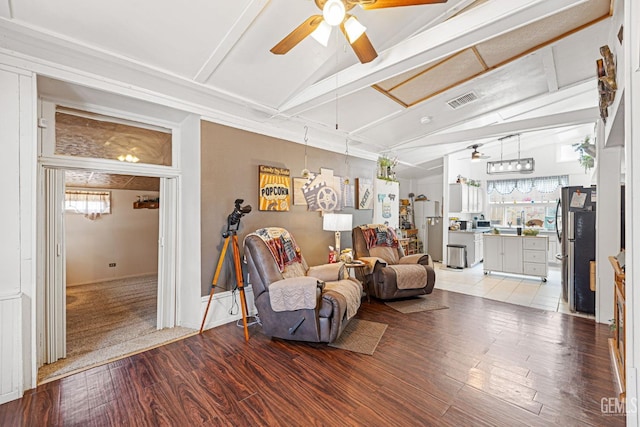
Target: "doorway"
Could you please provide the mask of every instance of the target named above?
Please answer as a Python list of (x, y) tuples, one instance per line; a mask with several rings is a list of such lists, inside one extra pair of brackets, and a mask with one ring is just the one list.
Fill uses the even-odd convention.
[[(38, 268), (42, 277), (38, 313), (38, 365), (52, 364), (61, 358), (66, 371), (73, 368), (70, 358), (79, 349), (67, 346), (68, 307), (76, 308), (79, 297), (69, 292), (71, 298), (67, 299), (67, 285), (94, 286), (85, 295), (84, 305), (91, 302), (102, 309), (114, 304), (105, 304), (109, 298), (100, 293), (111, 286), (113, 291), (121, 291), (126, 287), (143, 288), (151, 293), (119, 307), (120, 314), (138, 315), (143, 311), (147, 313), (146, 325), (155, 331), (174, 328), (176, 321), (176, 235), (178, 174), (172, 167), (172, 130), (151, 125), (140, 127), (121, 118), (110, 122), (103, 116), (66, 109), (61, 114), (57, 105), (46, 103), (42, 107), (44, 117), (50, 118), (55, 127), (44, 128), (41, 134), (42, 150), (40, 173), (39, 231), (43, 264)], [(89, 335), (95, 335), (86, 347), (100, 350), (104, 360), (136, 350), (107, 339), (103, 319), (94, 318), (99, 310), (88, 310), (75, 321)], [(108, 205), (113, 211), (65, 213), (65, 184), (77, 193), (103, 191), (113, 198)], [(120, 224), (114, 220), (117, 211), (118, 217), (127, 219), (123, 229), (109, 229), (106, 223)], [(138, 347), (146, 348), (155, 345), (139, 339), (143, 334), (134, 332)], [(121, 345), (122, 349), (109, 353), (102, 351), (105, 345)], [(139, 304), (142, 299), (150, 303), (143, 309)], [(119, 328), (118, 336), (132, 325), (130, 321), (127, 328)], [(114, 241), (124, 241), (124, 246), (116, 247)], [(163, 331), (171, 338), (176, 331)], [(142, 240), (146, 240), (146, 246), (139, 246)], [(131, 156), (116, 153), (127, 151)]]

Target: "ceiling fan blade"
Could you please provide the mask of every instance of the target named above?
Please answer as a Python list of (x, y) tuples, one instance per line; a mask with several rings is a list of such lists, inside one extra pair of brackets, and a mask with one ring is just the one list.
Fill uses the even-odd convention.
[(312, 15), (300, 25), (285, 37), (269, 51), (275, 54), (285, 54), (313, 32), (322, 21), (323, 17), (320, 15)]
[(372, 3), (366, 2), (360, 4), (362, 8), (366, 10), (386, 8), (399, 7), (406, 6), (423, 5), (441, 3), (446, 3), (448, 0), (378, 0)]
[[(366, 32), (361, 35), (351, 44), (352, 49), (359, 59), (361, 63), (367, 63), (375, 59), (378, 55), (375, 49), (368, 38)], [(340, 26), (343, 33), (348, 41), (348, 37), (343, 22)]]

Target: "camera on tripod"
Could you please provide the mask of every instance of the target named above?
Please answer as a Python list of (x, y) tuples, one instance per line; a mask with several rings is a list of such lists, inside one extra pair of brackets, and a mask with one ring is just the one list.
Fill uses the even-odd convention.
[[(245, 201), (242, 199), (235, 199), (235, 208), (233, 212), (228, 216), (227, 221), (227, 229), (225, 233), (223, 233), (223, 237), (227, 237), (229, 234), (234, 233), (238, 230), (242, 216), (251, 212), (252, 208), (250, 205), (240, 206)], [(231, 227), (235, 226), (235, 228)]]

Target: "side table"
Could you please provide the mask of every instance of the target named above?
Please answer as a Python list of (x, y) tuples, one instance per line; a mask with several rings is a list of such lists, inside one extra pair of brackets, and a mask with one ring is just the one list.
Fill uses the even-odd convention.
[(349, 277), (355, 277), (361, 284), (364, 292), (367, 296), (367, 300), (370, 301), (369, 293), (367, 287), (366, 275), (365, 268), (369, 266), (368, 263), (361, 261), (355, 261), (350, 263), (345, 263), (345, 267), (347, 268), (347, 273)]

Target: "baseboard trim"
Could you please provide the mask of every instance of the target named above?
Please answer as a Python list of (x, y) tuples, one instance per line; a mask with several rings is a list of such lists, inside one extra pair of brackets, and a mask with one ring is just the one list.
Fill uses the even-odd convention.
[[(240, 300), (240, 296), (239, 292), (225, 291), (218, 293), (214, 293), (204, 326), (204, 330), (213, 328), (242, 319)], [(253, 292), (251, 286), (245, 286), (245, 292), (248, 314), (249, 316), (253, 316), (258, 312), (255, 308)], [(200, 316), (201, 322), (204, 317), (207, 304), (209, 300), (209, 295), (201, 296), (201, 303)], [(198, 330), (201, 325), (197, 325)]]
[(68, 287), (85, 285), (117, 280), (121, 280), (149, 276), (153, 276), (153, 275), (157, 276), (158, 272), (156, 270), (151, 272), (134, 274), (132, 275), (113, 277), (98, 279), (86, 282), (78, 283), (67, 283), (66, 286)]

